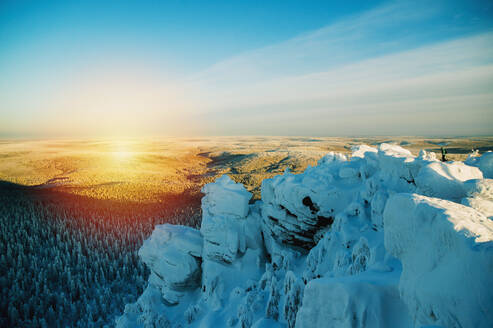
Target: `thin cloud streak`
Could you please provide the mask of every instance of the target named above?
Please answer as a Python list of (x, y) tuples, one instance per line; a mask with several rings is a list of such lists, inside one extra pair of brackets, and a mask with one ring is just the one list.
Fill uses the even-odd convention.
[[(291, 134), (294, 122), (306, 122), (306, 115), (316, 115), (317, 135), (329, 130), (331, 135), (347, 134), (348, 126), (334, 121), (333, 117), (343, 114), (351, 123), (369, 115), (375, 118), (373, 129), (366, 129), (368, 134), (380, 134), (397, 130), (385, 122), (399, 120), (399, 116), (411, 111), (418, 114), (414, 124), (419, 124), (419, 117), (430, 122), (432, 126), (439, 124), (444, 115), (461, 118), (463, 111), (472, 113), (466, 121), (451, 122), (439, 133), (448, 134), (469, 129), (473, 134), (487, 134), (492, 132), (484, 123), (493, 124), (493, 115), (483, 114), (493, 100), (493, 68), (493, 32), (484, 33), (398, 51), (399, 46), (388, 46), (382, 55), (371, 49), (362, 54), (355, 54), (358, 49), (353, 47), (354, 40), (360, 40), (372, 34), (373, 29), (390, 28), (397, 17), (406, 17), (400, 6), (391, 5), (306, 34), (276, 45), (250, 52), (215, 65), (198, 75), (186, 85), (191, 96), (191, 117), (197, 117), (206, 124), (224, 127), (237, 133), (280, 134)], [(316, 58), (332, 49), (345, 53), (344, 42), (348, 43), (348, 61), (341, 64), (338, 57), (333, 63), (330, 56), (316, 67), (300, 64), (303, 59)], [(420, 19), (432, 17), (435, 11), (431, 10), (407, 17), (409, 23), (417, 23)], [(272, 128), (263, 124), (270, 117), (278, 117), (276, 127)], [(364, 48), (378, 47), (382, 44), (370, 38)], [(304, 127), (295, 129), (308, 133), (315, 130), (308, 124), (299, 123)], [(455, 102), (459, 98), (470, 101), (459, 106)], [(279, 116), (289, 117), (291, 121), (279, 120)], [(269, 69), (269, 62), (281, 64)], [(290, 71), (289, 66), (297, 69)], [(419, 113), (423, 108), (426, 113)], [(204, 132), (209, 133), (206, 126)]]
[(406, 32), (400, 32), (399, 41), (395, 42), (395, 34), (391, 31), (397, 27), (402, 29), (407, 27), (411, 28), (420, 22), (433, 18), (439, 12), (439, 7), (435, 5), (420, 6), (416, 4), (397, 2), (365, 12), (356, 16), (352, 16), (324, 27), (276, 44), (242, 54), (218, 63), (190, 78), (191, 83), (213, 84), (219, 88), (233, 84), (248, 84), (273, 78), (312, 73), (371, 57), (401, 50), (416, 37)]

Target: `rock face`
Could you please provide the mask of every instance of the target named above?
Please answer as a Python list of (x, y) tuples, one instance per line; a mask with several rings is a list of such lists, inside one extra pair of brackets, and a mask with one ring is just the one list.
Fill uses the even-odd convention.
[(320, 166), (332, 166), (334, 173), (324, 172), (317, 168), (308, 168), (304, 175), (294, 175), (287, 172), (283, 175), (262, 181), (262, 198), (263, 202), (262, 213), (262, 227), (264, 238), (272, 238), (278, 243), (295, 247), (303, 251), (308, 251), (313, 248), (320, 238), (316, 234), (326, 228), (330, 228), (334, 221), (335, 214), (341, 210), (343, 204), (349, 203), (353, 198), (350, 188), (342, 191), (336, 184), (344, 181), (349, 187), (360, 182), (359, 170), (354, 165), (350, 165), (345, 157), (331, 153), (320, 160)]
[(165, 224), (156, 226), (150, 238), (146, 240), (139, 251), (139, 255), (144, 262), (151, 270), (151, 281), (156, 287), (160, 288), (164, 299), (171, 304), (176, 304), (184, 291), (200, 286), (201, 270), (202, 242), (202, 237), (198, 231), (188, 227)]
[(117, 321), (117, 327), (353, 327), (418, 327), (425, 325), (452, 327), (493, 327), (493, 317), (488, 309), (493, 308), (492, 293), (483, 292), (493, 290), (493, 230), (491, 218), (493, 211), (493, 180), (485, 179), (489, 158), (471, 157), (466, 163), (454, 162), (441, 163), (431, 154), (422, 151), (418, 157), (396, 145), (381, 144), (378, 148), (363, 146), (354, 147), (352, 157), (331, 153), (322, 158), (316, 167), (310, 167), (301, 175), (287, 173), (262, 182), (262, 201), (249, 204), (251, 194), (241, 185), (224, 176), (203, 188), (204, 196), (202, 203), (203, 218), (200, 231), (186, 227), (158, 226), (139, 254), (151, 270), (148, 287), (136, 303), (127, 305), (125, 312)]
[(249, 211), (249, 201), (252, 195), (245, 189), (243, 185), (235, 183), (227, 176), (223, 176), (214, 183), (205, 185), (202, 190), (205, 195), (202, 200), (203, 219), (200, 231), (204, 238), (204, 256), (212, 260), (221, 261), (227, 263), (232, 263), (236, 257), (238, 253), (244, 253), (247, 246), (247, 238), (250, 242), (258, 237), (247, 234), (251, 222), (247, 222), (246, 218)]
[(493, 320), (493, 313), (487, 309), (493, 309), (493, 293), (481, 291), (493, 291), (493, 222), (474, 209), (444, 200), (417, 195), (405, 194), (397, 194), (390, 198), (384, 213), (385, 233), (385, 245), (388, 251), (402, 262), (403, 269), (399, 285), (402, 298), (409, 308), (414, 321), (422, 325), (440, 325), (446, 327), (490, 327)]

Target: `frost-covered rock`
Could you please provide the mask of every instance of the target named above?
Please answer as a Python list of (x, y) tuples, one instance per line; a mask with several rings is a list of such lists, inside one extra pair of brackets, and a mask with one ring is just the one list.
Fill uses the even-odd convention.
[(304, 285), (300, 279), (292, 272), (294, 271), (288, 271), (285, 276), (284, 287), (284, 294), (286, 295), (284, 305), (284, 309), (283, 311), (284, 317), (288, 324), (288, 327), (291, 328), (295, 327), (296, 321), (296, 316), (298, 311), (302, 304), (303, 295), (304, 291)]
[(479, 155), (479, 152), (475, 149), (468, 157), (465, 161), (465, 164), (478, 167), (482, 172), (484, 177), (489, 179), (493, 179), (493, 152), (489, 151), (483, 154), (484, 155)]
[(247, 220), (247, 215), (249, 211), (248, 203), (252, 195), (240, 184), (234, 182), (226, 175), (218, 179), (215, 183), (211, 183), (204, 186), (202, 190), (205, 195), (202, 200), (203, 220), (202, 218), (201, 232), (204, 237), (204, 256), (208, 258), (225, 262), (230, 263), (236, 258), (238, 252), (245, 253), (247, 238), (251, 242), (256, 242), (258, 233), (255, 228), (252, 235), (252, 227), (258, 227), (258, 224), (253, 220)]
[(213, 183), (206, 184), (202, 189), (202, 191), (205, 195), (202, 200), (202, 210), (212, 216), (231, 216), (240, 218), (244, 218), (248, 214), (249, 208), (248, 204), (252, 194), (246, 190), (242, 184), (236, 183), (227, 175), (223, 175)]
[(476, 166), (482, 171), (485, 178), (493, 179), (493, 152), (489, 151), (480, 156), (476, 156), (473, 161), (472, 165)]
[[(303, 175), (295, 175), (288, 172), (281, 176), (277, 176), (272, 179), (264, 180), (262, 184), (262, 227), (264, 238), (273, 237), (275, 241), (282, 245), (288, 245), (305, 251), (310, 249), (317, 243), (321, 236), (320, 231), (330, 228), (334, 220), (335, 214), (344, 209), (355, 197), (354, 190), (361, 182), (361, 175), (359, 171), (359, 167), (356, 162), (348, 162), (346, 158), (330, 153), (319, 161), (319, 166), (307, 169)], [(268, 251), (272, 253), (271, 248), (267, 245)]]
[(402, 299), (406, 303), (415, 322), (422, 325), (442, 325), (446, 327), (493, 327), (493, 313), (487, 309), (493, 309), (493, 293), (485, 291), (493, 291), (493, 222), (477, 211), (469, 207), (447, 201), (414, 194), (398, 194), (393, 196), (389, 200), (384, 213), (385, 233), (385, 245), (388, 251), (402, 262), (403, 270), (399, 284)]
[(360, 276), (353, 276), (337, 278), (326, 278), (313, 280), (306, 286), (303, 301), (303, 305), (297, 314), (296, 327), (301, 328), (322, 327), (373, 328), (413, 327), (405, 305), (400, 299), (397, 287), (398, 275), (388, 273), (382, 275), (368, 274)]
[(159, 226), (144, 244), (139, 254), (151, 270), (148, 286), (136, 303), (127, 306), (117, 322), (118, 327), (402, 327), (440, 326), (447, 327), (492, 327), (492, 293), (485, 292), (493, 289), (493, 246), (493, 180), (487, 179), (490, 154), (472, 156), (465, 162), (439, 162), (434, 154), (423, 151), (416, 157), (398, 145), (380, 144), (379, 149), (363, 145), (353, 148), (352, 156), (330, 153), (320, 159), (317, 166), (307, 168), (304, 173), (296, 175), (287, 172), (262, 182), (262, 199), (250, 205), (251, 194), (241, 185), (224, 176), (203, 188), (201, 232), (187, 227)]
[(480, 212), (491, 219), (493, 219), (493, 179), (479, 179), (477, 180), (470, 180), (466, 182), (466, 188), (467, 192), (466, 197), (462, 199), (462, 204), (473, 208)]
[(421, 150), (418, 157), (421, 160), (433, 162), (434, 161), (438, 161), (438, 160), (435, 153), (433, 152), (428, 152), (424, 150)]
[(360, 158), (364, 158), (367, 154), (365, 154), (369, 152), (372, 153), (377, 153), (378, 151), (376, 148), (365, 145), (357, 145), (359, 146), (354, 146), (351, 148), (352, 154), (352, 158), (356, 158), (356, 157)]
[(202, 237), (198, 231), (188, 227), (166, 224), (156, 226), (150, 238), (146, 240), (139, 251), (139, 255), (144, 262), (151, 269), (151, 282), (162, 290), (163, 296), (169, 303), (177, 303), (182, 291), (192, 288), (198, 287), (200, 284), (201, 270), (200, 263), (202, 251)]
[(493, 152), (489, 151), (481, 156), (479, 162), (479, 169), (482, 171), (485, 178), (493, 179)]
[(467, 189), (464, 183), (465, 181), (473, 179), (482, 179), (484, 174), (476, 167), (469, 166), (461, 162), (433, 162), (422, 167), (415, 179), (416, 184), (419, 189), (419, 193), (432, 197), (436, 197), (450, 200), (457, 201), (466, 196)]

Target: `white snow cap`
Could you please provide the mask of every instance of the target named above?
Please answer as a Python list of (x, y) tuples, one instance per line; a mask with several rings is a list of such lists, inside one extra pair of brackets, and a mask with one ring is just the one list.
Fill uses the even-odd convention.
[(493, 291), (493, 222), (472, 208), (444, 200), (414, 194), (396, 194), (389, 199), (384, 213), (385, 235), (385, 245), (388, 251), (402, 262), (403, 268), (399, 286), (403, 300), (407, 305), (415, 322), (424, 325), (442, 325), (446, 327), (490, 327), (493, 320), (493, 312), (482, 309), (493, 309), (493, 293), (487, 291)]
[(369, 145), (359, 145), (357, 146), (352, 146), (351, 149), (352, 153), (352, 157), (354, 158), (358, 157), (359, 158), (363, 158), (365, 157), (367, 152), (376, 153), (379, 151), (376, 148), (368, 146)]
[(202, 200), (203, 207), (212, 215), (234, 215), (240, 217), (245, 217), (248, 213), (249, 208), (248, 203), (253, 194), (249, 193), (241, 183), (235, 183), (228, 175), (224, 175), (217, 179), (215, 183), (211, 183), (207, 184), (202, 188), (202, 192), (207, 195)]

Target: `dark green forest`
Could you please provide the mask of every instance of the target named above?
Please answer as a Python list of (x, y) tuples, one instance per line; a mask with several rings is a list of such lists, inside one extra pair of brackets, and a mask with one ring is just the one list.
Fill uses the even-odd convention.
[(198, 227), (200, 223), (200, 195), (196, 193), (185, 193), (177, 195), (164, 195), (160, 203), (139, 203), (99, 200), (50, 189), (36, 189), (0, 182), (0, 327), (112, 327), (116, 316), (123, 312), (125, 304), (134, 302), (144, 289), (149, 275), (148, 270), (138, 257), (137, 252), (143, 242), (151, 233), (156, 224), (168, 223), (188, 225)]

